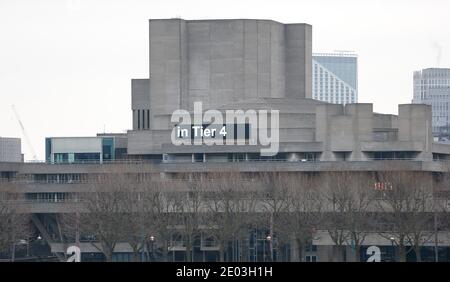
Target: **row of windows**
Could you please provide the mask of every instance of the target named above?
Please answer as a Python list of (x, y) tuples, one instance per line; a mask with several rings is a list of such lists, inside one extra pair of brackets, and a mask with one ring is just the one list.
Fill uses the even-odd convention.
[(450, 84), (450, 80), (446, 79), (430, 79), (426, 80), (422, 80), (422, 84)]
[[(313, 98), (315, 99), (332, 103), (356, 103), (356, 95), (355, 91), (351, 89), (342, 82), (335, 78), (325, 70), (323, 70), (317, 63), (314, 67), (315, 76), (314, 74), (313, 79), (313, 91), (314, 95)], [(320, 77), (318, 74), (320, 71)], [(333, 96), (336, 95), (336, 97)]]
[(328, 98), (328, 96), (322, 97), (324, 96), (319, 96), (315, 95), (314, 98), (314, 99), (331, 103), (356, 103), (356, 99), (353, 97), (351, 98), (347, 97), (346, 100), (343, 96), (341, 100), (340, 98), (342, 97), (336, 97), (336, 99), (333, 99), (333, 97)]
[(25, 196), (27, 200), (30, 200), (40, 202), (63, 202), (68, 201), (72, 199), (72, 194), (70, 193), (64, 193), (55, 192), (51, 193), (27, 193)]
[(38, 174), (34, 175), (34, 182), (53, 183), (78, 183), (83, 182), (87, 180), (87, 174)]

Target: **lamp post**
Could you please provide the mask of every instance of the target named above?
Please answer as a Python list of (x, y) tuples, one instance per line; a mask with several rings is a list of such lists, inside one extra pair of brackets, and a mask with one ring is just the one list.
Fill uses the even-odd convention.
[(154, 244), (155, 238), (152, 234), (149, 238), (149, 239), (151, 243), (151, 259), (152, 257), (151, 261), (154, 261)]
[(267, 235), (266, 240), (267, 240), (269, 244), (270, 260), (271, 261), (273, 261), (273, 254), (272, 241), (272, 237), (271, 235)]
[(395, 260), (395, 252), (394, 245), (395, 239), (392, 235), (390, 238), (392, 249), (391, 261), (394, 262)]

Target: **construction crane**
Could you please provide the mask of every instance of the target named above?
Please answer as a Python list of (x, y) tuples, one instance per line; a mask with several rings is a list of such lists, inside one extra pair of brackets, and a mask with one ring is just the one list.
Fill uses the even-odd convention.
[(25, 129), (18, 113), (14, 105), (11, 105), (13, 111), (19, 124), (22, 131), (22, 133), (32, 154), (32, 157), (34, 161), (37, 161), (38, 159), (35, 151), (34, 148), (31, 143), (27, 133)]

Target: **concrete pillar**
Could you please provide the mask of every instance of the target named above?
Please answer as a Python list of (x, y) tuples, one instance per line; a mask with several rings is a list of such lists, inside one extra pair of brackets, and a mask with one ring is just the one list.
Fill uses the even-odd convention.
[(399, 132), (398, 136), (400, 141), (407, 141), (421, 143), (421, 150), (416, 158), (426, 161), (432, 160), (432, 144), (433, 140), (432, 129), (432, 119), (431, 106), (423, 104), (403, 104), (399, 106), (399, 119), (398, 117)]
[(286, 42), (286, 97), (293, 98), (312, 98), (312, 26), (307, 24), (289, 24), (285, 26)]
[(323, 151), (320, 157), (320, 161), (335, 161), (336, 158), (331, 148), (332, 143), (331, 136), (332, 119), (339, 115), (343, 115), (343, 105), (335, 104), (318, 104), (316, 107), (316, 128), (315, 137), (316, 141), (323, 143)]
[(348, 134), (352, 136), (353, 146), (352, 151), (349, 157), (349, 161), (362, 161), (367, 160), (366, 156), (361, 150), (361, 142), (368, 141), (372, 141), (373, 127), (373, 105), (368, 103), (362, 103), (358, 104), (349, 104), (345, 106), (345, 114), (351, 117), (352, 122), (351, 125), (351, 132)]

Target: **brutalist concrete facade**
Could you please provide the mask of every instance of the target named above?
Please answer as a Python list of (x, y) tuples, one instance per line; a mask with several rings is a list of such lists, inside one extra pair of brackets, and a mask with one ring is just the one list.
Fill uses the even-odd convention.
[(274, 158), (291, 161), (309, 159), (325, 161), (346, 160), (397, 159), (409, 159), (430, 160), (434, 157), (447, 159), (450, 152), (450, 147), (440, 147), (434, 156), (433, 149), (437, 145), (433, 143), (430, 106), (415, 104), (399, 105), (399, 116), (374, 113), (371, 104), (357, 104), (337, 105), (311, 100), (312, 27), (307, 24), (284, 24), (267, 20), (205, 20), (159, 19), (149, 21), (149, 79), (132, 79), (132, 90), (133, 130), (129, 131), (128, 153), (132, 156), (160, 159), (162, 154), (168, 154), (170, 160), (189, 160), (189, 154), (204, 154), (202, 161), (234, 159), (233, 154), (245, 154), (242, 158), (247, 160), (257, 158), (260, 146), (173, 146), (170, 137), (174, 125), (170, 121), (172, 112), (181, 108), (192, 112), (194, 102), (203, 102), (203, 109), (231, 110), (264, 109), (280, 111), (280, 127), (279, 154)]
[(21, 143), (21, 139), (19, 138), (8, 138), (0, 137), (0, 162), (22, 162)]
[[(373, 112), (372, 104), (351, 104), (343, 105), (329, 104), (311, 99), (311, 26), (303, 24), (285, 25), (271, 21), (253, 20), (185, 21), (178, 19), (150, 20), (150, 79), (132, 79), (133, 129), (128, 132), (128, 157), (145, 158), (151, 156), (160, 163), (136, 160), (129, 160), (107, 163), (74, 163), (70, 164), (34, 163), (0, 163), (0, 190), (14, 188), (14, 192), (23, 194), (26, 199), (14, 203), (21, 211), (31, 214), (33, 224), (51, 250), (63, 262), (68, 242), (58, 237), (59, 215), (83, 211), (78, 200), (79, 193), (90, 192), (94, 186), (93, 177), (106, 176), (120, 172), (137, 180), (153, 175), (162, 181), (188, 179), (195, 174), (237, 172), (253, 176), (268, 172), (323, 174), (330, 171), (375, 173), (389, 171), (425, 172), (447, 179), (450, 168), (450, 162), (437, 160), (450, 158), (450, 146), (432, 142), (431, 106), (416, 104), (399, 105), (399, 115), (386, 115)], [(191, 110), (194, 101), (203, 101), (204, 108), (222, 111), (229, 109), (274, 109), (280, 111), (280, 152), (277, 157), (285, 161), (250, 162), (258, 154), (261, 146), (174, 146), (170, 140), (172, 125), (169, 118), (175, 109)], [(333, 244), (325, 234), (312, 242), (318, 249), (310, 253), (320, 261), (331, 261)], [(382, 238), (368, 236), (367, 244), (389, 247), (391, 242)], [(439, 246), (449, 249), (450, 237), (445, 229), (439, 236)], [(119, 242), (114, 252), (130, 254), (132, 250), (127, 243)], [(82, 253), (99, 253), (90, 243), (80, 243)], [(202, 154), (202, 162), (177, 163), (178, 159), (192, 162), (194, 154)], [(347, 258), (354, 256), (354, 251), (348, 244)], [(168, 155), (173, 162), (164, 162), (163, 155)]]

